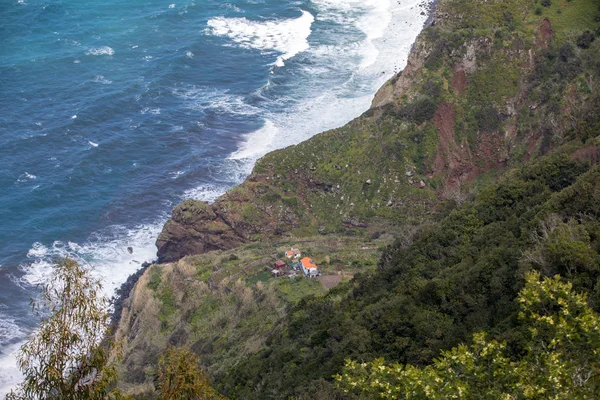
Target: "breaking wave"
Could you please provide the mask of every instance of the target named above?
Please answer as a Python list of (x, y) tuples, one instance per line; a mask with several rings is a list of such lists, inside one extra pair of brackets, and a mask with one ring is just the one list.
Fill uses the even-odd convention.
[(221, 17), (213, 18), (208, 21), (208, 32), (213, 35), (227, 37), (242, 47), (264, 50), (273, 50), (282, 53), (275, 62), (276, 66), (280, 67), (284, 66), (284, 61), (309, 48), (308, 38), (311, 33), (311, 26), (315, 20), (313, 15), (306, 11), (302, 10), (302, 14), (299, 18), (262, 22), (249, 20), (244, 17), (240, 18), (229, 18)]

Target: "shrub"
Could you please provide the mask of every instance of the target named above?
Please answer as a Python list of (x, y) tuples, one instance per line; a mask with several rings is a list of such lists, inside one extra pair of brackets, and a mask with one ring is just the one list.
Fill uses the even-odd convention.
[(200, 367), (200, 361), (197, 355), (187, 348), (183, 348), (169, 347), (161, 356), (158, 365), (158, 370), (156, 376), (156, 385), (158, 390), (159, 398), (163, 400), (191, 399), (220, 400), (225, 399), (212, 388), (208, 379)]
[(440, 96), (441, 92), (441, 88), (440, 84), (432, 80), (430, 80), (424, 84), (423, 89), (425, 94), (430, 97), (434, 99), (438, 98)]
[(475, 112), (475, 117), (480, 131), (485, 132), (491, 132), (495, 131), (500, 128), (501, 120), (499, 113), (494, 106), (488, 105), (490, 106), (485, 106)]
[(383, 358), (365, 364), (347, 360), (343, 373), (335, 376), (338, 386), (346, 393), (354, 393), (363, 398), (398, 399), (431, 399), (470, 398), (474, 399), (543, 398), (583, 399), (596, 398), (600, 381), (597, 370), (600, 365), (600, 357), (596, 350), (600, 344), (599, 315), (589, 306), (586, 296), (573, 292), (571, 283), (565, 283), (558, 278), (545, 278), (541, 283), (539, 274), (531, 273), (526, 276), (527, 283), (517, 299), (521, 309), (519, 318), (530, 332), (524, 354), (518, 360), (511, 360), (508, 355), (506, 343), (490, 340), (485, 333), (474, 334), (471, 346), (461, 345), (443, 353), (432, 364), (423, 368), (411, 365), (385, 365)]
[(426, 121), (432, 119), (438, 104), (431, 98), (427, 96), (424, 96), (419, 99), (403, 107), (397, 112), (397, 116), (401, 118), (409, 121), (414, 122), (419, 125)]
[(595, 35), (591, 31), (587, 30), (581, 34), (577, 39), (576, 42), (577, 46), (583, 49), (585, 49), (589, 48), (591, 44), (595, 39)]

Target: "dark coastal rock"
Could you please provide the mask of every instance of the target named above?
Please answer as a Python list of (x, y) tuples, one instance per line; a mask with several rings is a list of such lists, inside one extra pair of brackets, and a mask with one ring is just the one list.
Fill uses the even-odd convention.
[[(261, 240), (279, 236), (309, 222), (303, 204), (296, 200), (284, 202), (279, 191), (274, 184), (266, 184), (264, 176), (254, 173), (255, 181), (248, 181), (224, 194), (213, 204), (196, 200), (187, 200), (174, 207), (171, 219), (167, 221), (156, 242), (159, 262), (171, 262), (176, 261), (187, 255), (200, 254), (215, 250), (225, 250), (237, 247), (251, 241)], [(332, 185), (316, 183), (311, 191), (328, 191)], [(309, 187), (305, 175), (298, 175), (296, 182), (304, 187)]]
[(144, 273), (153, 263), (151, 262), (144, 262), (138, 270), (129, 276), (125, 282), (117, 289), (110, 301), (113, 311), (112, 311), (110, 332), (115, 332), (121, 317), (124, 304), (139, 279)]
[(156, 242), (158, 250), (157, 254), (159, 262), (170, 262), (178, 260), (187, 255), (204, 253), (208, 251), (233, 248), (245, 242), (224, 219), (217, 214), (211, 205), (203, 201), (187, 200), (173, 208), (172, 218), (165, 225)]

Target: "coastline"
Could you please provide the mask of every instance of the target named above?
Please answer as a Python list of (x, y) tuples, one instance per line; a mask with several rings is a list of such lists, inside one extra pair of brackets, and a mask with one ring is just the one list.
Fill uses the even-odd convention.
[[(111, 300), (111, 303), (113, 308), (112, 312), (113, 326), (114, 328), (118, 322), (123, 305), (137, 281), (143, 274), (148, 267), (153, 262), (144, 262), (141, 268), (127, 278), (115, 291), (114, 295)], [(353, 115), (348, 117), (345, 121), (338, 124), (339, 125), (343, 125), (354, 118), (358, 117), (362, 112), (358, 112)], [(369, 103), (376, 92), (375, 90), (370, 96)], [(301, 141), (293, 144), (301, 143), (308, 139), (306, 138)], [(254, 160), (251, 165), (254, 166), (257, 160)], [(424, 24), (418, 33), (427, 25)], [(419, 5), (426, 3), (426, 1), (422, 2), (419, 2)], [(8, 355), (5, 359), (11, 358)], [(229, 189), (229, 190), (233, 189), (235, 186)], [(414, 45), (414, 42), (409, 45)], [(406, 57), (409, 56), (407, 52)], [(321, 133), (317, 133), (318, 136)]]
[[(123, 302), (126, 301), (130, 293), (141, 276), (146, 269), (153, 264), (162, 262), (158, 259), (153, 261), (145, 262), (140, 270), (131, 275), (117, 290), (111, 301), (115, 308), (112, 318), (116, 321), (120, 318), (120, 314), (123, 306)], [(418, 3), (419, 7), (427, 6), (426, 11), (428, 15), (417, 36), (421, 34), (422, 30), (431, 25), (435, 19), (436, 7), (439, 0), (432, 0), (430, 1), (424, 0)], [(371, 102), (378, 91), (382, 88), (392, 79), (400, 75), (403, 70), (394, 74), (379, 87), (371, 96)], [(250, 171), (247, 176), (241, 183), (230, 188), (222, 195), (218, 198), (225, 196), (232, 190), (238, 187), (251, 178)], [(352, 119), (356, 118), (372, 109), (372, 105), (369, 105), (367, 109), (357, 114), (348, 120), (345, 124), (349, 123)], [(411, 43), (406, 59), (408, 59), (413, 51), (416, 40)], [(256, 158), (252, 163), (250, 170), (252, 170), (260, 158)], [(300, 144), (307, 140), (324, 132), (322, 131), (296, 144)], [(243, 150), (240, 149), (235, 154)]]

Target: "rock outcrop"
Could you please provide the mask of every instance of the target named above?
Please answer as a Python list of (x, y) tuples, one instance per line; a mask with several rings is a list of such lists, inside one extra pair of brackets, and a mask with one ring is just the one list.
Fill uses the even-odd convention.
[(211, 205), (205, 202), (192, 200), (186, 200), (173, 209), (172, 217), (165, 225), (157, 240), (158, 256), (160, 262), (172, 262), (190, 254), (198, 254), (213, 250), (233, 248), (246, 241), (229, 225), (223, 217), (217, 214)]

